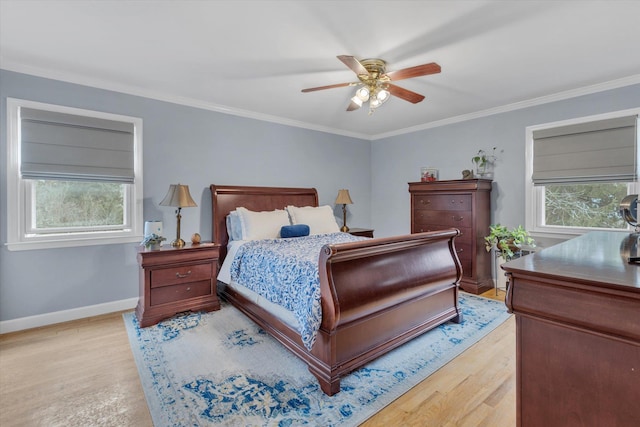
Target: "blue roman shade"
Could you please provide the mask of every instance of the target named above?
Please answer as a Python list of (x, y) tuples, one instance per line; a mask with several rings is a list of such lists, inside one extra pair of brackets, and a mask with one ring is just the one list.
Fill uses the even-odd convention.
[(127, 183), (134, 183), (134, 125), (132, 123), (22, 107), (20, 111), (21, 151), (21, 175), (23, 179), (70, 180), (99, 181)]

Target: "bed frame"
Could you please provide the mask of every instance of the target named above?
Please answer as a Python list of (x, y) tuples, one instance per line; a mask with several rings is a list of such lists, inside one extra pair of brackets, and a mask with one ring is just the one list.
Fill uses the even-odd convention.
[[(310, 371), (318, 380), (323, 392), (330, 396), (340, 391), (340, 378), (419, 335), (449, 320), (460, 322), (463, 318), (458, 306), (458, 285), (462, 271), (454, 246), (454, 239), (460, 232), (455, 229), (323, 246), (319, 258), (319, 270), (321, 290), (322, 322), (314, 345), (310, 352), (303, 344), (298, 332), (262, 308), (220, 282), (219, 294), (307, 363)], [(213, 241), (221, 245), (220, 263), (225, 258), (228, 239), (225, 220), (228, 213), (240, 206), (256, 211), (281, 209), (288, 205), (303, 206), (318, 206), (318, 196), (315, 188), (290, 188), (211, 185), (213, 222)]]

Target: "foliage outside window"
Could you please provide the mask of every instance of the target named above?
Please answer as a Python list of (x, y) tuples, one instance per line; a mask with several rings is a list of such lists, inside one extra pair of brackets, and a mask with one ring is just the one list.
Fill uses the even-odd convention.
[(32, 210), (35, 219), (29, 228), (36, 233), (63, 232), (79, 231), (92, 228), (106, 230), (110, 229), (115, 230), (123, 228), (126, 224), (124, 213), (126, 184), (95, 182), (48, 180), (37, 180), (30, 183), (33, 190), (33, 206)]
[[(638, 137), (638, 116), (639, 108), (527, 128), (526, 153), (526, 181), (525, 185), (526, 215), (526, 229), (538, 236), (564, 238), (594, 230), (631, 230), (619, 213), (619, 204), (626, 195), (639, 193), (640, 187), (637, 181), (638, 157), (637, 141)], [(557, 170), (555, 179), (544, 174), (549, 172), (538, 173), (541, 182), (534, 186), (536, 172), (539, 168), (534, 167), (534, 160), (540, 162), (539, 154), (534, 155), (534, 136), (536, 132), (544, 138), (546, 132), (549, 138), (560, 136), (559, 145), (573, 138), (573, 144), (564, 144), (561, 159), (550, 157), (551, 167), (543, 163), (543, 170)], [(591, 170), (583, 169), (571, 178), (571, 168), (580, 168), (581, 162), (575, 163), (574, 158), (600, 163), (610, 170), (632, 169), (617, 179), (614, 174), (611, 179), (600, 177), (597, 170), (589, 177)], [(617, 134), (598, 140), (597, 132), (606, 132), (610, 129), (598, 129), (601, 124), (614, 123), (610, 127), (615, 128), (615, 122), (626, 121), (624, 138)], [(542, 149), (554, 151), (557, 141), (553, 141)], [(614, 152), (620, 152), (625, 149), (629, 154), (615, 157)], [(628, 141), (626, 147), (620, 148), (622, 139)], [(577, 152), (568, 151), (565, 147), (576, 147)], [(584, 132), (586, 140), (584, 147), (581, 141)]]
[(596, 183), (594, 184), (559, 185), (548, 185), (544, 187), (544, 202), (545, 224), (549, 226), (626, 229), (627, 225), (619, 213), (619, 203), (628, 193), (629, 183)]
[[(7, 98), (7, 247), (11, 250), (21, 250), (137, 242), (142, 234), (142, 120), (137, 118), (17, 99)], [(122, 173), (121, 158), (127, 159), (127, 169)], [(40, 146), (49, 147), (42, 151)]]

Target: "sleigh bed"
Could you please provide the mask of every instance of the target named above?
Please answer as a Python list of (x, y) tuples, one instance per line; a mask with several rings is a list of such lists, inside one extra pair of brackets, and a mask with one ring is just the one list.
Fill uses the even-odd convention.
[[(218, 281), (218, 291), (221, 297), (236, 307), (295, 354), (307, 363), (310, 371), (318, 380), (323, 392), (331, 396), (340, 391), (340, 378), (417, 336), (447, 321), (461, 322), (462, 315), (458, 307), (458, 285), (462, 272), (453, 242), (459, 231), (452, 229), (441, 231), (326, 245), (322, 247), (318, 256), (318, 269), (320, 284), (321, 322), (312, 347), (308, 349), (303, 343), (300, 333), (290, 322), (235, 284)], [(315, 188), (290, 188), (211, 185), (213, 228), (213, 241), (221, 245), (220, 263), (226, 258), (228, 241), (227, 218), (230, 212), (242, 207), (256, 212), (282, 209), (287, 206), (318, 206), (318, 196)]]

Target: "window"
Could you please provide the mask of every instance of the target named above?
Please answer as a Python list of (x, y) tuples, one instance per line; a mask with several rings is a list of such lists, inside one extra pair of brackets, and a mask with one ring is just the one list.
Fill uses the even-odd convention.
[(526, 128), (526, 228), (533, 233), (542, 236), (565, 238), (594, 230), (628, 230), (629, 226), (621, 217), (618, 211), (619, 204), (626, 195), (638, 193), (638, 120), (639, 108)]
[(18, 250), (133, 242), (142, 234), (142, 119), (8, 98), (7, 103), (8, 150), (7, 163), (7, 199), (8, 249)]

